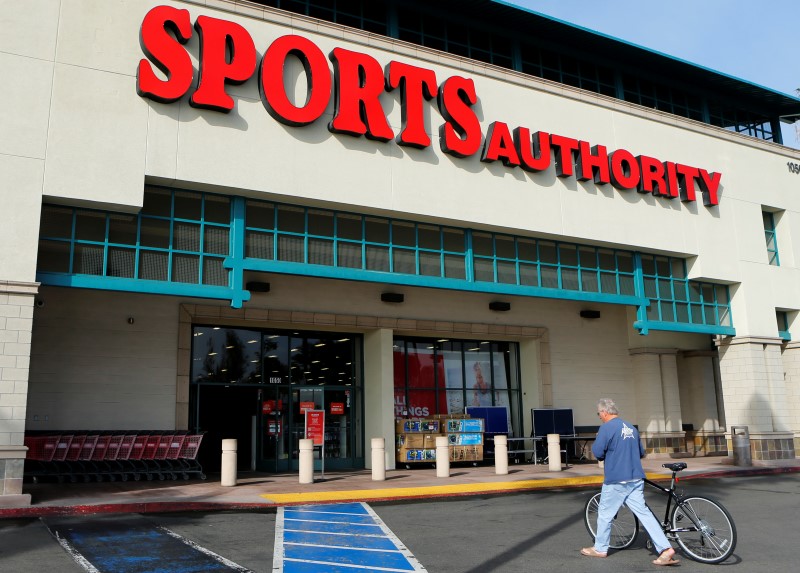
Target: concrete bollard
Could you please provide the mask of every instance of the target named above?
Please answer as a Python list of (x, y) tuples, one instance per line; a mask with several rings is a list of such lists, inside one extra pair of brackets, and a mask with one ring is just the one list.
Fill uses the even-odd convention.
[(299, 484), (310, 484), (314, 482), (313, 440), (311, 439), (299, 439)]
[(238, 443), (237, 439), (222, 439), (222, 446), (221, 471), (221, 486), (231, 487), (237, 485), (237, 456)]
[(548, 451), (549, 467), (549, 471), (562, 471), (561, 457), (560, 438), (560, 434), (547, 434)]
[(381, 437), (381, 438), (371, 438), (372, 460), (372, 481), (385, 481), (386, 473), (385, 464), (385, 439)]
[(448, 443), (449, 441), (447, 436), (440, 436), (435, 439), (436, 447), (436, 477), (450, 477), (450, 471), (449, 448)]
[(495, 471), (496, 475), (508, 475), (508, 445), (507, 436), (501, 435), (496, 435), (494, 438), (495, 454), (494, 452), (495, 460)]

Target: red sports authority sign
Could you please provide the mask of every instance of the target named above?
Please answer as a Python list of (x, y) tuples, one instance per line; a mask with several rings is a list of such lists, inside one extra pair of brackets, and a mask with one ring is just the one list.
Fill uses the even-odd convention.
[[(385, 142), (394, 138), (398, 145), (427, 149), (432, 143), (425, 129), (425, 105), (435, 105), (444, 121), (439, 127), (441, 152), (460, 158), (476, 156), (486, 163), (501, 161), (505, 166), (538, 173), (554, 166), (556, 175), (648, 194), (671, 200), (679, 197), (683, 202), (695, 202), (699, 192), (706, 206), (718, 205), (721, 174), (684, 164), (633, 153), (624, 149), (609, 150), (607, 146), (492, 120), (484, 132), (474, 106), (479, 102), (473, 79), (457, 76), (438, 78), (433, 70), (393, 60), (384, 66), (370, 55), (337, 47), (327, 55), (308, 38), (287, 34), (269, 43), (259, 63), (252, 35), (238, 23), (199, 15), (192, 26), (189, 10), (159, 5), (148, 12), (140, 29), (140, 43), (147, 58), (140, 61), (137, 72), (137, 94), (166, 104), (188, 96), (190, 106), (228, 113), (235, 106), (225, 87), (229, 84), (241, 84), (257, 73), (261, 100), (267, 112), (278, 122), (297, 128), (318, 121), (332, 99), (335, 113), (327, 128), (332, 132)], [(289, 57), (299, 60), (305, 71), (308, 88), (305, 103), (295, 106), (285, 90), (283, 70)], [(384, 92), (398, 91), (403, 123), (397, 135), (390, 126), (379, 98)], [(189, 52), (183, 47), (196, 32), (200, 40), (199, 69), (195, 72)], [(153, 65), (163, 73), (165, 80), (154, 73)]]
[(306, 410), (305, 415), (305, 438), (313, 440), (313, 445), (324, 445), (324, 434), (325, 412), (324, 410)]

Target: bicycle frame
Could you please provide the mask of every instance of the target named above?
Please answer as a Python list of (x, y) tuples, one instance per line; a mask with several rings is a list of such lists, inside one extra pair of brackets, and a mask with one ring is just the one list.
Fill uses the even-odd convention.
[(675, 484), (677, 481), (677, 472), (673, 471), (669, 488), (664, 487), (650, 480), (645, 478), (644, 482), (653, 488), (658, 490), (662, 493), (667, 496), (667, 503), (663, 520), (661, 522), (662, 529), (667, 534), (671, 534), (683, 532), (688, 532), (701, 530), (702, 526), (696, 520), (694, 516), (694, 512), (690, 512), (686, 515), (692, 520), (693, 527), (687, 528), (671, 528), (669, 524), (669, 517), (671, 512), (673, 501), (676, 507), (680, 505), (680, 498), (675, 492)]

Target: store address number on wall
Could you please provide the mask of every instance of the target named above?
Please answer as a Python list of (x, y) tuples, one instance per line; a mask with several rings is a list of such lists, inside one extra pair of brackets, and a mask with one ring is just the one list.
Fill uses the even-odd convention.
[(787, 162), (787, 164), (789, 171), (795, 174), (800, 174), (800, 164), (791, 162)]

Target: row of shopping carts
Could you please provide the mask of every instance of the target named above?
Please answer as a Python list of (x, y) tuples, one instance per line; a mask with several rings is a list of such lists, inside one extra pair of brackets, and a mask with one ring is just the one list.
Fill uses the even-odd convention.
[(104, 431), (100, 432), (84, 431), (69, 432), (37, 432), (26, 434), (24, 442), (28, 449), (26, 456), (24, 475), (35, 483), (42, 480), (78, 482), (105, 481), (188, 479), (193, 476), (207, 479), (196, 459), (204, 434), (175, 431)]

